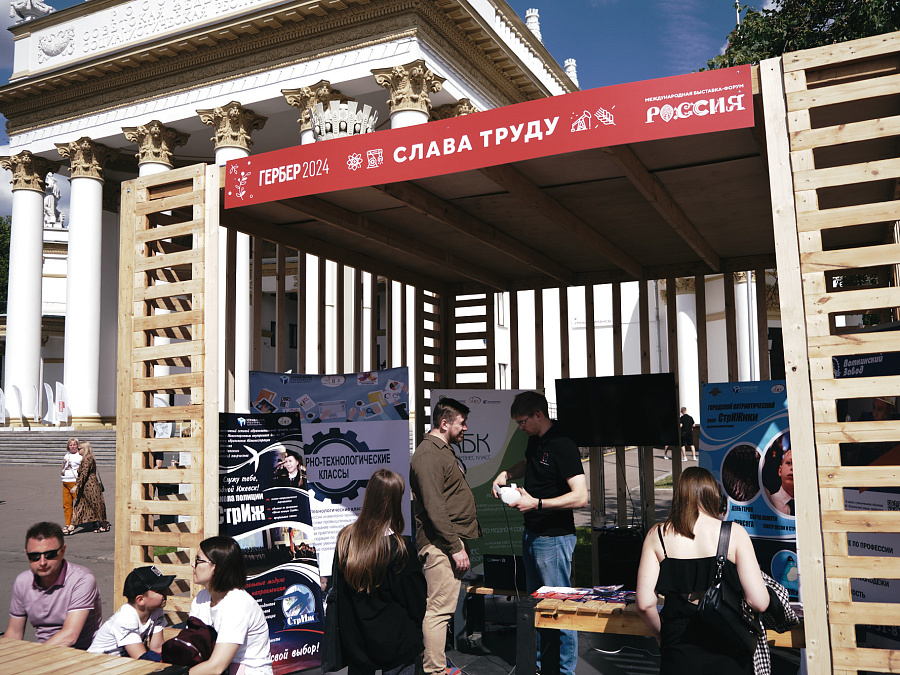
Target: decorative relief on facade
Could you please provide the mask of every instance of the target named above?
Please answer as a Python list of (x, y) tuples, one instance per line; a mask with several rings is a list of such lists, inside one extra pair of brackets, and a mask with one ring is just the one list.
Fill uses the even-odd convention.
[(766, 284), (766, 309), (769, 311), (780, 312), (780, 296), (778, 284), (777, 270), (773, 270), (772, 274), (774, 277), (774, 281)]
[(475, 113), (479, 110), (472, 104), (468, 98), (462, 98), (454, 104), (446, 104), (432, 108), (430, 112), (429, 121), (437, 121)]
[(17, 24), (46, 16), (56, 11), (53, 7), (45, 3), (41, 0), (12, 0), (10, 4), (10, 18), (15, 19), (15, 23)]
[(29, 150), (24, 150), (16, 155), (0, 157), (0, 167), (9, 170), (13, 173), (12, 190), (31, 190), (45, 194), (45, 177), (48, 172), (54, 172), (59, 170), (60, 162), (56, 162), (33, 155)]
[(332, 101), (326, 106), (321, 102), (315, 103), (315, 108), (311, 111), (312, 129), (316, 141), (374, 132), (377, 121), (377, 111), (372, 110), (368, 104), (360, 107), (356, 101), (343, 102), (337, 101)]
[(65, 227), (65, 215), (60, 212), (58, 208), (58, 204), (61, 194), (58, 184), (52, 171), (50, 171), (46, 174), (45, 183), (45, 191), (43, 203), (43, 225), (45, 229), (48, 228), (60, 229)]
[(102, 210), (113, 213), (119, 213), (121, 209), (121, 198), (122, 186), (120, 181), (108, 180), (104, 182), (102, 192)]
[(76, 141), (68, 143), (59, 143), (55, 144), (60, 155), (69, 159), (70, 169), (70, 178), (92, 178), (104, 181), (104, 168), (107, 164), (118, 156), (118, 151), (93, 141), (88, 137), (83, 137)]
[(676, 278), (676, 294), (695, 294), (695, 279), (692, 277)]
[(311, 86), (294, 89), (282, 89), (281, 92), (285, 97), (288, 104), (301, 110), (301, 116), (298, 120), (300, 131), (307, 131), (312, 129), (311, 112), (317, 103), (327, 104), (333, 101), (355, 101), (352, 97), (345, 96), (338, 90), (332, 88), (330, 82), (324, 79)]
[(202, 122), (207, 125), (214, 127), (215, 135), (211, 138), (215, 143), (215, 149), (230, 147), (237, 147), (249, 151), (253, 142), (250, 137), (251, 131), (263, 129), (268, 117), (257, 115), (250, 110), (245, 108), (238, 101), (232, 101), (225, 106), (212, 109), (196, 110)]
[(62, 90), (41, 91), (38, 98), (30, 96), (5, 102), (4, 111), (8, 119), (8, 134), (18, 134), (44, 126), (120, 108), (125, 100), (139, 102), (155, 99), (162, 92), (170, 96), (205, 85), (231, 80), (238, 74), (252, 81), (255, 74), (272, 71), (272, 63), (297, 64), (324, 59), (353, 49), (362, 53), (368, 47), (404, 39), (416, 38), (428, 41), (459, 64), (466, 78), (502, 106), (527, 100), (529, 96), (493, 63), (445, 14), (430, 3), (397, 0), (389, 5), (358, 7), (324, 19), (310, 18), (299, 24), (288, 24), (273, 30), (263, 31), (245, 39), (228, 41), (193, 51), (185, 51), (159, 62), (143, 63), (139, 70), (127, 69), (119, 73), (108, 72), (101, 78), (73, 82)]
[(429, 94), (439, 92), (445, 79), (434, 74), (425, 64), (424, 60), (420, 59), (410, 63), (389, 68), (371, 70), (378, 85), (388, 89), (390, 93), (390, 97), (387, 102), (392, 113), (402, 110), (415, 110), (428, 113), (431, 107)]
[(74, 50), (74, 39), (75, 35), (74, 30), (70, 28), (61, 30), (55, 33), (51, 33), (42, 37), (38, 41), (38, 62), (43, 63), (51, 58), (62, 54), (71, 55)]
[(164, 126), (159, 120), (153, 120), (147, 124), (136, 127), (122, 128), (127, 140), (139, 145), (139, 151), (135, 156), (139, 159), (139, 164), (150, 163), (163, 164), (171, 168), (173, 167), (172, 157), (175, 148), (186, 144), (189, 138), (189, 134), (183, 133), (169, 127)]

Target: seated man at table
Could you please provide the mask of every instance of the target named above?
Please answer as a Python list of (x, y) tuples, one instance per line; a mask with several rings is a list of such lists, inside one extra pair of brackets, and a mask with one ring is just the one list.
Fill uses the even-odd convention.
[(10, 606), (10, 618), (5, 637), (12, 639), (23, 639), (26, 621), (30, 619), (38, 642), (87, 649), (101, 624), (101, 600), (94, 576), (87, 568), (64, 560), (65, 548), (64, 537), (61, 527), (57, 523), (39, 522), (27, 530), (25, 550), (31, 569), (22, 573), (15, 579)]

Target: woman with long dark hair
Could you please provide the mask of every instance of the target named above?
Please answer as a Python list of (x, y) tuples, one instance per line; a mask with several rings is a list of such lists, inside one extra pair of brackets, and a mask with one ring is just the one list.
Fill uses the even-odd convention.
[[(661, 654), (661, 675), (688, 673), (692, 675), (753, 674), (753, 652), (739, 652), (724, 644), (697, 614), (697, 604), (714, 579), (716, 571), (716, 556), (723, 512), (723, 498), (718, 485), (710, 472), (697, 466), (684, 471), (675, 486), (670, 514), (664, 522), (651, 528), (644, 542), (637, 583), (637, 607), (643, 621), (658, 638)], [(769, 597), (749, 536), (743, 527), (733, 522), (723, 577), (726, 583), (742, 590), (746, 602), (754, 611), (763, 611), (768, 607)], [(662, 613), (657, 612), (658, 594), (665, 597)]]
[(359, 518), (340, 532), (337, 539), (334, 569), (342, 652), (349, 668), (349, 675), (368, 675), (379, 669), (386, 675), (413, 675), (416, 661), (423, 651), (422, 622), (425, 614), (426, 594), (425, 579), (415, 549), (402, 534), (405, 524), (401, 509), (405, 486), (403, 478), (397, 473), (383, 469), (375, 472), (368, 482)]
[(199, 619), (216, 630), (218, 634), (213, 652), (208, 660), (190, 668), (190, 675), (220, 675), (225, 671), (247, 675), (272, 675), (268, 626), (264, 615), (256, 600), (245, 590), (246, 570), (243, 553), (234, 539), (224, 536), (215, 536), (202, 541), (193, 565), (193, 581), (203, 588), (192, 601), (190, 615)]

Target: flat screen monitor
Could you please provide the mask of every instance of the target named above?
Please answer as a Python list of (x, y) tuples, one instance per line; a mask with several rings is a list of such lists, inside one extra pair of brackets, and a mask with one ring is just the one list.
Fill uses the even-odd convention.
[(679, 443), (679, 416), (674, 373), (562, 379), (556, 380), (558, 421), (565, 432), (579, 447), (630, 445), (662, 447)]

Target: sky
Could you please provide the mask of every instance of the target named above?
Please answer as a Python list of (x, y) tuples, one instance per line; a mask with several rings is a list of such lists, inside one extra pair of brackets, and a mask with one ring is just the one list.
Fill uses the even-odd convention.
[[(729, 34), (735, 28), (736, 18), (733, 0), (506, 0), (524, 20), (527, 9), (538, 8), (543, 42), (561, 65), (569, 58), (576, 58), (579, 87), (585, 89), (687, 73), (706, 67), (706, 61), (723, 51)], [(0, 29), (0, 82), (7, 82), (12, 70), (13, 44), (11, 33)], [(11, 212), (11, 194), (9, 182), (0, 175), (0, 216)], [(84, 0), (45, 0), (58, 10), (78, 4)], [(0, 155), (6, 154), (5, 118), (0, 114)], [(741, 3), (758, 8), (769, 5), (773, 0), (745, 0)], [(63, 192), (61, 206), (65, 209), (68, 199), (68, 181), (62, 180), (60, 186)], [(0, 11), (0, 26), (7, 27), (13, 23), (7, 12)]]

